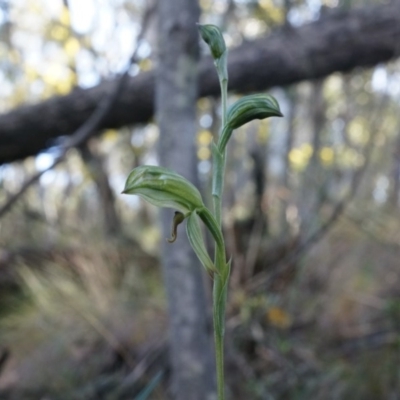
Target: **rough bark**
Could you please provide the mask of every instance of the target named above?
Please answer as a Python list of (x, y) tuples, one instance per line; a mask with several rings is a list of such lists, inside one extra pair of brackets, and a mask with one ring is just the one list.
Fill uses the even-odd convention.
[[(159, 66), (156, 84), (156, 115), (160, 131), (159, 152), (160, 163), (184, 176), (192, 182), (196, 182), (196, 158), (195, 147), (196, 125), (197, 74), (198, 52), (198, 34), (196, 25), (199, 15), (197, 0), (170, 0), (159, 2)], [(177, 400), (205, 400), (214, 398), (214, 374), (211, 336), (207, 319), (207, 304), (201, 266), (192, 249), (183, 231), (173, 245), (163, 242), (162, 251), (162, 261), (169, 308), (170, 332), (170, 352), (172, 371), (173, 397)], [(162, 230), (164, 238), (170, 236), (172, 214), (171, 210), (162, 210)]]
[[(285, 27), (272, 32), (269, 36), (250, 42), (246, 42), (231, 51), (229, 64), (230, 90), (241, 92), (257, 91), (279, 85), (286, 85), (304, 80), (320, 78), (335, 72), (346, 72), (358, 67), (369, 67), (398, 57), (400, 50), (400, 0), (393, 0), (387, 4), (372, 6), (346, 11), (329, 11), (319, 20), (298, 28)], [(23, 106), (0, 117), (0, 164), (24, 158), (55, 144), (57, 138), (71, 134), (90, 114), (97, 105), (99, 100), (108, 94), (115, 83), (110, 80), (90, 89), (77, 89), (67, 96), (55, 97), (36, 105)], [(127, 124), (145, 123), (153, 116), (154, 72), (147, 72), (131, 78), (127, 84), (102, 128), (117, 128)], [(219, 96), (218, 80), (210, 58), (204, 58), (200, 64), (199, 87), (198, 96)]]

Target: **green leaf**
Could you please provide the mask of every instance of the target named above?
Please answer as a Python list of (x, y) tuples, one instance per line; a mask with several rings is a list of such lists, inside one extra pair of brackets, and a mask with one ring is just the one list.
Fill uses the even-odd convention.
[(280, 110), (278, 102), (273, 96), (266, 94), (253, 94), (255, 95), (244, 96), (232, 105), (228, 111), (226, 124), (219, 139), (218, 147), (221, 153), (223, 152), (229, 139), (234, 129), (236, 129), (249, 122), (256, 119), (263, 119), (274, 116), (281, 117), (283, 116)]
[(209, 274), (212, 275), (212, 273), (218, 273), (211, 259), (208, 254), (204, 241), (199, 222), (199, 219), (196, 212), (191, 213), (187, 219), (187, 224), (186, 228), (187, 230), (187, 234), (190, 243), (197, 256)]
[(218, 60), (225, 53), (226, 49), (225, 41), (221, 32), (219, 28), (214, 25), (209, 24), (205, 25), (198, 25), (199, 30), (203, 40), (207, 43), (211, 51), (214, 60)]
[(204, 206), (200, 193), (196, 187), (180, 175), (166, 168), (153, 166), (139, 166), (133, 170), (129, 175), (126, 182), (124, 191), (121, 193), (138, 195), (155, 206), (172, 208), (186, 214)]
[(217, 247), (222, 248), (220, 249), (224, 248), (224, 241), (222, 233), (217, 221), (213, 215), (207, 207), (202, 207), (204, 208), (199, 208), (196, 212), (207, 228), (210, 232), (214, 239), (216, 243)]

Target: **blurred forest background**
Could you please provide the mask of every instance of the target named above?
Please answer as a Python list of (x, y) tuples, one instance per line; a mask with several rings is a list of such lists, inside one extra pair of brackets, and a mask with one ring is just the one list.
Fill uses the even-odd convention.
[[(201, 22), (222, 26), (230, 53), (230, 103), (241, 94), (268, 89), (279, 101), (285, 118), (250, 123), (234, 133), (229, 149), (223, 219), (229, 254), (234, 259), (227, 313), (226, 352), (227, 390), (230, 399), (400, 399), (400, 63), (400, 4), (398, 0), (200, 0)], [(133, 196), (120, 195), (127, 175), (134, 166), (158, 163), (157, 147), (159, 130), (153, 117), (154, 77), (158, 52), (156, 2), (140, 0), (0, 0), (0, 326), (0, 399), (9, 400), (167, 399), (170, 391), (170, 367), (167, 348), (168, 310), (160, 264), (163, 236), (160, 232), (158, 211)], [(210, 144), (219, 128), (218, 81), (205, 45), (199, 66), (199, 89), (196, 144), (198, 181), (204, 194), (209, 193), (211, 162)], [(204, 276), (207, 297), (212, 282)], [(118, 76), (126, 70), (123, 82)]]

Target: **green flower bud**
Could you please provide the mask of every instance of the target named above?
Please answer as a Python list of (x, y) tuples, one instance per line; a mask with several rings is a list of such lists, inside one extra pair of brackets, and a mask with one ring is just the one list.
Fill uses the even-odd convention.
[(224, 39), (222, 34), (219, 28), (214, 25), (208, 24), (206, 25), (198, 25), (199, 30), (202, 38), (208, 45), (211, 51), (212, 55), (215, 60), (219, 59), (226, 51), (226, 47)]
[(253, 94), (255, 95), (244, 96), (231, 106), (227, 114), (227, 121), (219, 140), (218, 147), (222, 153), (233, 131), (234, 130), (251, 121), (257, 119), (263, 119), (274, 116), (281, 117), (283, 116), (280, 110), (277, 100), (272, 96), (265, 94)]
[(177, 210), (184, 214), (191, 212), (204, 206), (200, 193), (196, 187), (183, 177), (166, 168), (154, 166), (139, 166), (131, 171), (127, 179), (123, 193), (138, 195), (155, 206), (172, 208)]
[(224, 245), (222, 233), (215, 218), (211, 213), (204, 205), (200, 193), (197, 188), (181, 176), (165, 168), (153, 166), (140, 166), (131, 171), (126, 182), (124, 191), (122, 193), (138, 195), (152, 204), (161, 207), (167, 207), (176, 209), (175, 215), (173, 221), (171, 239), (166, 239), (171, 243), (175, 241), (177, 234), (177, 226), (187, 218), (187, 234), (190, 242), (194, 250), (204, 266), (209, 273), (217, 272), (207, 252), (203, 239), (198, 218), (201, 219), (212, 235), (218, 248), (224, 249)]

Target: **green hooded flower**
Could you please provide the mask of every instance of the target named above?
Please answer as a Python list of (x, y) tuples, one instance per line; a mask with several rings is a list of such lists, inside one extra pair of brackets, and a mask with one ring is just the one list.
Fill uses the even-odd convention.
[(172, 208), (186, 214), (196, 209), (204, 207), (201, 195), (197, 188), (187, 180), (180, 175), (166, 168), (154, 166), (139, 166), (133, 170), (129, 175), (126, 182), (124, 191), (121, 193), (138, 195), (155, 206), (162, 207)]

